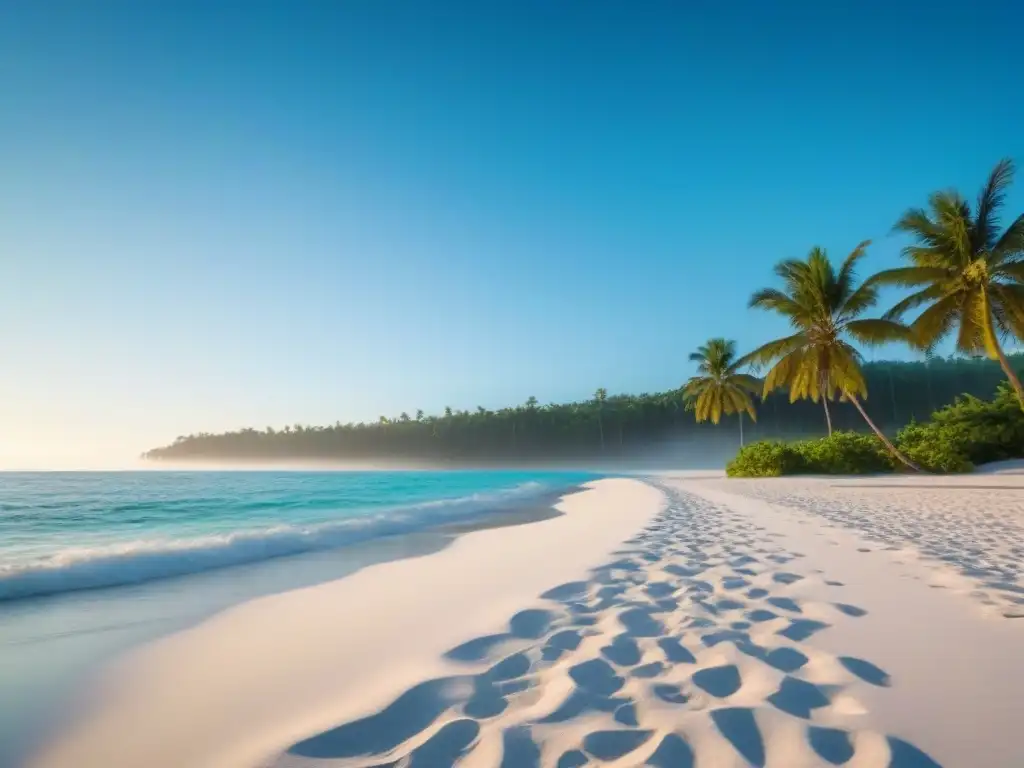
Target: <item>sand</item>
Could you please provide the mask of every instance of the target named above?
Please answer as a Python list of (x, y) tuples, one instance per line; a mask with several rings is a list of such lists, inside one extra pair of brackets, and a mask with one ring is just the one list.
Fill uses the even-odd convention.
[(428, 557), (374, 566), (343, 580), (254, 601), (138, 652), (113, 672), (82, 713), (32, 764), (40, 766), (277, 766), (551, 766), (612, 765), (926, 768), (933, 765), (1003, 768), (1024, 765), (1024, 738), (1017, 733), (1024, 700), (1024, 620), (1020, 619), (1024, 562), (1024, 475), (1006, 472), (962, 478), (898, 478), (729, 481), (704, 473), (601, 481), (562, 502), (564, 516), (512, 528), (473, 532)]
[(183, 768), (250, 766), (294, 741), (386, 703), (423, 678), (451, 673), (457, 665), (443, 654), (464, 639), (500, 627), (551, 585), (581, 577), (655, 517), (666, 503), (663, 492), (635, 480), (611, 479), (588, 484), (583, 491), (566, 497), (556, 507), (564, 514), (525, 525), (467, 532), (436, 554), (369, 567), (341, 580), (253, 600), (131, 654), (86, 695), (79, 712), (56, 739), (31, 760), (30, 765), (85, 768)]

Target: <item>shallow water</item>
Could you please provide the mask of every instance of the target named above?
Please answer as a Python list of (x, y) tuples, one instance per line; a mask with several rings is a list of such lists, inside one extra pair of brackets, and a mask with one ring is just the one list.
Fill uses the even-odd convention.
[(515, 522), (517, 510), (551, 503), (554, 494), (594, 477), (583, 473), (465, 472), (376, 472), (329, 473), (241, 472), (147, 473), (13, 473), (0, 475), (0, 765), (17, 765), (25, 752), (57, 726), (90, 676), (133, 646), (186, 627), (232, 605), (264, 595), (338, 579), (370, 564), (438, 551), (459, 531)]
[(590, 478), (582, 473), (452, 471), (448, 472), (146, 472), (124, 473), (6, 473), (0, 476), (0, 601), (82, 589), (129, 584), (306, 552), (325, 550), (472, 518), (500, 505), (526, 500)]

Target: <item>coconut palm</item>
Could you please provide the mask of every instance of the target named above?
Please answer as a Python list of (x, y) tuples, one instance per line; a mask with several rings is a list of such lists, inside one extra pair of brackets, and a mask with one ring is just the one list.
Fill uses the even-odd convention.
[(972, 211), (969, 203), (956, 191), (936, 192), (929, 199), (929, 210), (917, 208), (906, 211), (893, 229), (911, 236), (915, 242), (903, 249), (902, 255), (912, 265), (884, 271), (871, 278), (874, 283), (916, 288), (915, 292), (895, 305), (885, 316), (896, 320), (912, 309), (926, 307), (909, 325), (919, 345), (929, 350), (956, 328), (956, 348), (968, 355), (983, 353), (1000, 364), (1024, 409), (1024, 389), (1000, 344), (1000, 336), (1012, 335), (1024, 340), (1024, 214), (1018, 216), (1001, 234), (998, 216), (1014, 173), (1013, 161), (1005, 158), (995, 166)]
[(869, 417), (859, 400), (868, 398), (867, 388), (861, 368), (861, 355), (846, 339), (870, 345), (909, 338), (908, 329), (893, 319), (860, 319), (861, 315), (878, 302), (878, 288), (870, 281), (857, 285), (856, 268), (870, 242), (864, 241), (848, 256), (836, 271), (824, 249), (814, 247), (805, 260), (783, 260), (774, 267), (775, 274), (783, 280), (784, 290), (771, 288), (760, 290), (751, 297), (749, 306), (775, 312), (786, 318), (796, 333), (768, 343), (745, 356), (738, 364), (771, 365), (764, 380), (763, 397), (777, 389), (789, 388), (790, 402), (805, 398), (823, 401), (829, 434), (832, 430), (828, 401), (839, 397), (852, 403), (893, 456), (912, 469), (919, 469), (894, 446)]
[(600, 447), (603, 453), (605, 445), (604, 441), (602, 412), (607, 399), (607, 390), (601, 387), (596, 390), (594, 397), (594, 401), (596, 405), (600, 437)]
[(689, 360), (698, 363), (698, 374), (690, 378), (681, 390), (688, 410), (694, 410), (697, 422), (708, 420), (717, 425), (723, 414), (738, 414), (740, 421), (740, 443), (743, 444), (743, 432), (742, 419), (744, 411), (756, 422), (756, 413), (752, 396), (761, 390), (761, 382), (752, 375), (739, 372), (742, 365), (737, 359), (734, 341), (721, 338), (712, 338), (690, 355)]

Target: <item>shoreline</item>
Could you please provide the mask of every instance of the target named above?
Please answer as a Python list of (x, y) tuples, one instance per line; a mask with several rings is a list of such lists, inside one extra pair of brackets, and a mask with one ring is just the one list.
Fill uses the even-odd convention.
[[(197, 625), (145, 645), (117, 661), (79, 702), (75, 717), (26, 764), (36, 766), (212, 766), (251, 765), (331, 719), (388, 697), (427, 670), (446, 668), (441, 654), (465, 635), (495, 624), (559, 579), (566, 580), (582, 574), (647, 522), (660, 508), (661, 493), (637, 481), (604, 478), (562, 497), (554, 516), (533, 505), (538, 521), (452, 533), (448, 545), (426, 556), (372, 565), (338, 580), (254, 599), (224, 610)], [(346, 700), (340, 691), (359, 689), (358, 701)], [(618, 513), (633, 506), (631, 515)]]
[(464, 518), (428, 526), (421, 530), (391, 534), (334, 548), (281, 556), (139, 582), (23, 597), (0, 602), (4, 609), (0, 617), (0, 677), (5, 683), (0, 689), (0, 765), (17, 764), (59, 729), (76, 696), (102, 678), (106, 667), (134, 650), (186, 630), (232, 607), (263, 597), (345, 579), (363, 569), (400, 560), (428, 556), (447, 547), (459, 537), (473, 531), (527, 524), (562, 514), (553, 508), (562, 496), (580, 491), (580, 486), (572, 485), (528, 499), (503, 501)]

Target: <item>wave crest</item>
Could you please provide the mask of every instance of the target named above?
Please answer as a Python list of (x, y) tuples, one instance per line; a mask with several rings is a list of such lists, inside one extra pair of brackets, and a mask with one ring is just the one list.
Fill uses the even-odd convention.
[(133, 584), (291, 555), (343, 547), (383, 537), (424, 530), (447, 523), (465, 521), (547, 490), (542, 483), (531, 481), (501, 492), (432, 501), (342, 518), (336, 521), (307, 526), (283, 524), (260, 529), (180, 539), (147, 539), (88, 548), (70, 548), (31, 563), (0, 566), (0, 601), (5, 601), (82, 590)]

